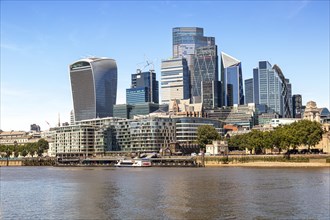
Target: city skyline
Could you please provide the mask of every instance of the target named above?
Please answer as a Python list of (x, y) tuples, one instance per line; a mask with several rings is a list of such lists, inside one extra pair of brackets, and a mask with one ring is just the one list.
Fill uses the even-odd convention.
[[(200, 27), (204, 29), (204, 35), (215, 37), (215, 41), (218, 46), (218, 54), (224, 51), (242, 62), (243, 81), (251, 77), (260, 60), (267, 60), (271, 63), (279, 65), (292, 85), (292, 94), (301, 94), (303, 106), (310, 100), (316, 101), (318, 107), (329, 107), (329, 2), (318, 1), (264, 2), (163, 2), (95, 2), (84, 1), (80, 2), (17, 2), (1, 1), (1, 117), (0, 130), (29, 130), (30, 124), (38, 124), (43, 131), (49, 128), (46, 121), (52, 126), (57, 125), (59, 113), (63, 122), (70, 121), (70, 112), (73, 108), (68, 67), (76, 60), (92, 56), (99, 57), (108, 57), (117, 61), (118, 77), (117, 104), (125, 104), (126, 90), (130, 84), (130, 74), (148, 62), (152, 62), (159, 82), (161, 76), (160, 65), (161, 61), (172, 57), (172, 27)], [(233, 16), (232, 9), (238, 10), (237, 17)], [(201, 7), (207, 9), (200, 11)]]

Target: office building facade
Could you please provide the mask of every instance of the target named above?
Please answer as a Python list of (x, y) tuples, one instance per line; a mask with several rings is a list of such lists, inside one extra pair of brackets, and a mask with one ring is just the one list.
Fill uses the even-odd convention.
[(150, 95), (150, 91), (148, 87), (140, 87), (138, 88), (134, 88), (126, 89), (126, 103), (129, 104), (135, 104), (148, 102), (149, 100)]
[(190, 99), (190, 86), (189, 71), (187, 62), (185, 58), (172, 58), (174, 59), (163, 60), (161, 63), (161, 95), (162, 99), (161, 103), (168, 103), (174, 99)]
[(203, 107), (206, 109), (212, 109), (218, 107), (218, 88), (219, 82), (213, 81), (202, 81), (201, 84), (201, 103), (203, 103)]
[(280, 68), (276, 65), (272, 66), (268, 61), (260, 61), (258, 68), (253, 69), (254, 100), (255, 104), (262, 104), (267, 105), (269, 109), (277, 113), (283, 117), (290, 118), (291, 116), (290, 106), (289, 88), (287, 81), (284, 76)]
[(160, 105), (156, 103), (144, 102), (145, 103), (129, 104), (123, 104), (115, 105), (114, 108), (114, 117), (121, 118), (131, 119), (135, 116), (147, 115), (160, 109)]
[(190, 90), (191, 88), (190, 94), (193, 95), (194, 77), (193, 79), (194, 68), (194, 64), (195, 50), (200, 47), (209, 46), (215, 46), (215, 37), (208, 37), (204, 36), (204, 32), (203, 28), (195, 27), (176, 27), (172, 29), (173, 44), (172, 42), (173, 50), (173, 58), (177, 58), (184, 57), (187, 61), (190, 77)]
[(222, 88), (222, 106), (244, 105), (243, 81), (241, 62), (235, 58), (223, 52), (221, 54), (221, 80), (223, 85)]
[(301, 118), (302, 116), (302, 96), (300, 94), (296, 94), (292, 96), (293, 112), (293, 118)]
[(87, 58), (75, 62), (69, 66), (74, 112), (74, 121), (97, 118), (109, 117), (113, 115), (113, 107), (116, 103), (117, 87), (117, 66), (115, 60), (107, 58)]
[(187, 144), (187, 145), (196, 143), (198, 127), (204, 125), (209, 125), (215, 128), (221, 137), (224, 133), (223, 127), (224, 123), (217, 120), (207, 118), (189, 117), (173, 117), (174, 123), (175, 121), (176, 137), (176, 141), (180, 144)]
[(130, 114), (132, 110), (133, 106), (134, 105), (124, 104), (118, 104), (114, 106), (114, 117), (119, 118), (129, 119), (130, 118)]
[(286, 94), (287, 98), (288, 105), (289, 107), (290, 115), (292, 118), (293, 113), (293, 109), (292, 96), (292, 85), (289, 80), (290, 79), (285, 79), (286, 84), (287, 88), (287, 96)]
[(41, 131), (40, 126), (35, 124), (31, 124), (30, 127), (30, 131), (33, 132), (40, 132)]
[(245, 82), (245, 97), (244, 95), (245, 100), (245, 104), (252, 103), (254, 103), (253, 94), (253, 78), (249, 78), (251, 79), (246, 79)]
[[(191, 75), (192, 82), (191, 86), (192, 86), (191, 92), (192, 91), (191, 97), (193, 103), (200, 103), (201, 101), (202, 92), (201, 88), (202, 82), (210, 82), (214, 81), (216, 85), (218, 81), (218, 60), (217, 47), (218, 46), (215, 45), (211, 46), (207, 46), (196, 48), (195, 52), (194, 63), (194, 71)], [(217, 93), (215, 93), (215, 99), (218, 100)]]
[(146, 72), (142, 72), (142, 71), (138, 69), (136, 74), (132, 74), (131, 77), (131, 88), (126, 90), (126, 103), (129, 104), (136, 104), (140, 103), (147, 102), (159, 103), (159, 87), (158, 82), (156, 79), (156, 73), (152, 70)]

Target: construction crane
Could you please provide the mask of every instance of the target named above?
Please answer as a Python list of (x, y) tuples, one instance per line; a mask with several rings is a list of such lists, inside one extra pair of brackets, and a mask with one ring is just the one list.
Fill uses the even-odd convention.
[(153, 79), (154, 67), (154, 63), (148, 59), (147, 60), (146, 55), (144, 55), (145, 61), (143, 62), (138, 63), (137, 65), (146, 64), (142, 67), (144, 68), (138, 68), (138, 71), (136, 72), (141, 72), (147, 68), (147, 67), (151, 66), (152, 68), (149, 69), (150, 77), (150, 102), (153, 102)]
[[(144, 61), (137, 64), (137, 69), (139, 69), (141, 71), (146, 70), (144, 69), (151, 65), (152, 67), (152, 68), (148, 70), (153, 71), (154, 71), (154, 63), (147, 58), (145, 54), (144, 57)], [(143, 67), (142, 66), (141, 68), (142, 64), (144, 64)]]

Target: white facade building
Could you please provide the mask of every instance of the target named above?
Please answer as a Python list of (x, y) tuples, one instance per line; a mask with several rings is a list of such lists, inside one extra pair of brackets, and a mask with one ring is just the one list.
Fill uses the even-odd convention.
[(189, 99), (189, 72), (187, 63), (186, 59), (182, 58), (175, 58), (173, 59), (163, 60), (161, 64), (161, 103), (168, 103), (174, 99)]

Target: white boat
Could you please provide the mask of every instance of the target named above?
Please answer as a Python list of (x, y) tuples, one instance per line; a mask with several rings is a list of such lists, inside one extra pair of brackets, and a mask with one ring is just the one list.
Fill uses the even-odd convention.
[(119, 160), (115, 166), (118, 167), (150, 167), (151, 165), (151, 164), (150, 160), (144, 159), (121, 159), (123, 160)]

